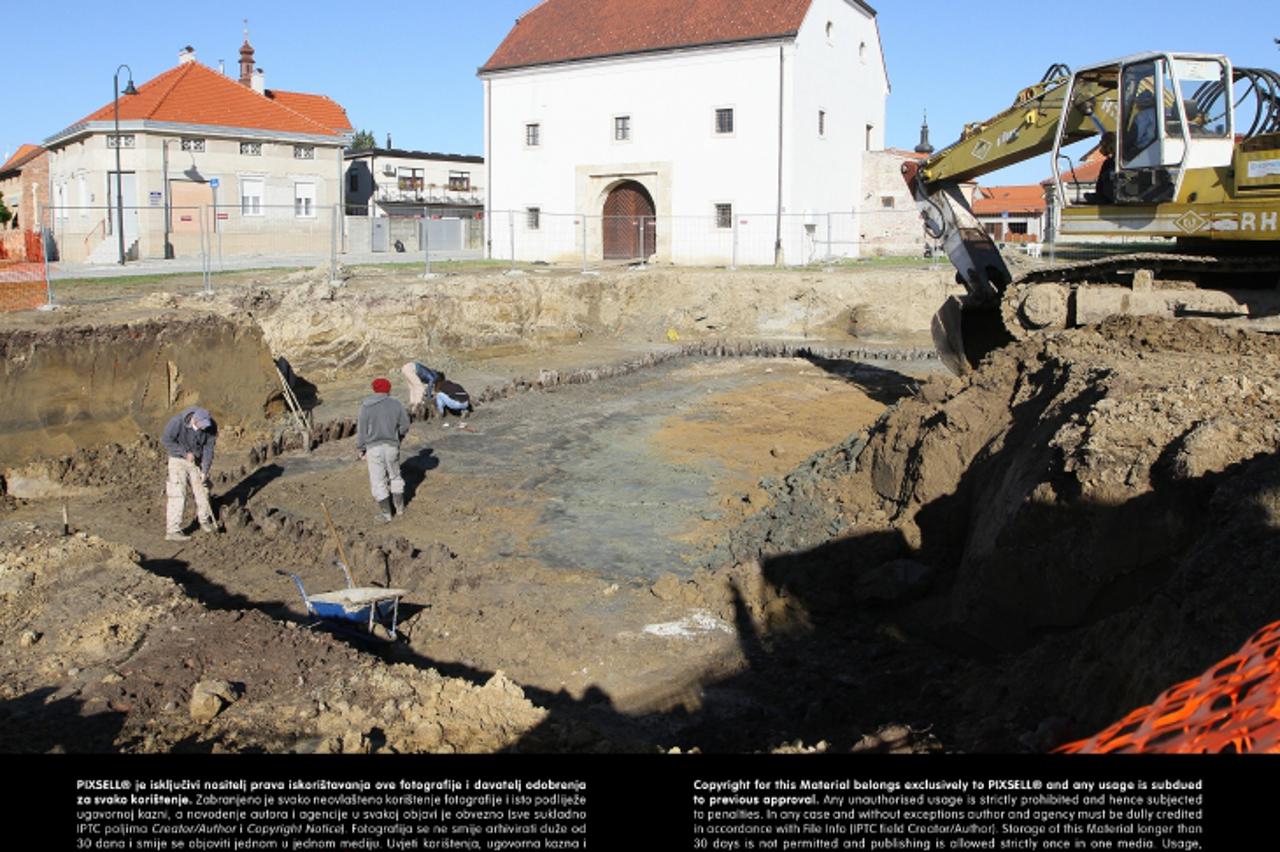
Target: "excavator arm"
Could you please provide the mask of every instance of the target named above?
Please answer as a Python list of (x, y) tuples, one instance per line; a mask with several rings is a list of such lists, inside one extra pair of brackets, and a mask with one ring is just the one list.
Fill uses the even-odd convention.
[[(960, 187), (963, 183), (1021, 161), (1047, 153), (1055, 148), (1115, 128), (1117, 106), (1115, 86), (1105, 81), (1071, 73), (1064, 65), (1053, 65), (1040, 82), (1021, 91), (1010, 108), (984, 122), (966, 125), (960, 140), (922, 162), (906, 162), (901, 170), (931, 237), (940, 241), (968, 294), (962, 301), (950, 303), (934, 317), (933, 337), (941, 355), (954, 372), (963, 372), (966, 348), (989, 349), (993, 342), (970, 326), (962, 336), (959, 321), (963, 311), (997, 304), (1012, 277), (999, 251), (974, 214)], [(991, 333), (999, 334), (998, 322)]]

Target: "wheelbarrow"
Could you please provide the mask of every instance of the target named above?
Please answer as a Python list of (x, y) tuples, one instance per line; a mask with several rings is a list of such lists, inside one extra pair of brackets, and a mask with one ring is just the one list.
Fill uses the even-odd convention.
[(346, 581), (346, 589), (315, 594), (308, 594), (299, 575), (291, 572), (277, 571), (292, 579), (301, 594), (307, 612), (314, 619), (331, 622), (344, 627), (361, 626), (370, 635), (389, 641), (395, 641), (399, 601), (408, 592), (402, 589), (354, 586), (349, 569), (343, 561), (334, 561), (342, 571)]

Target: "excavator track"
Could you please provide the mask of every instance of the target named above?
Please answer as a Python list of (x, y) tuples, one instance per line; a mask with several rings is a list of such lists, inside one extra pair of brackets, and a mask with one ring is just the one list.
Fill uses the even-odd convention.
[(1237, 254), (1136, 253), (1032, 270), (1022, 275), (1005, 288), (999, 308), (1002, 325), (1013, 339), (1024, 339), (1034, 334), (1094, 324), (1116, 314), (1149, 315), (1239, 322), (1266, 328), (1280, 327), (1280, 256), (1253, 256)]

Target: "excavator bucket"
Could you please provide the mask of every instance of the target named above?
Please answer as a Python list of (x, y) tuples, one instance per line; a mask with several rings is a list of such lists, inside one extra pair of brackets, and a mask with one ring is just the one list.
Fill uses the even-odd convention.
[(974, 305), (968, 296), (953, 296), (948, 298), (931, 319), (931, 332), (934, 345), (941, 361), (954, 375), (961, 376), (977, 366), (986, 355), (1012, 341), (1014, 337), (1004, 328), (998, 304)]
[(912, 161), (903, 165), (902, 172), (924, 220), (926, 230), (933, 238), (941, 240), (944, 249), (957, 272), (957, 281), (965, 287), (967, 296), (949, 299), (934, 317), (932, 324), (933, 339), (941, 358), (953, 373), (961, 376), (970, 365), (976, 365), (983, 355), (1009, 340), (1000, 323), (999, 302), (1012, 277), (998, 249), (972, 211), (956, 184), (941, 184), (931, 192), (926, 190), (919, 175), (920, 163)]

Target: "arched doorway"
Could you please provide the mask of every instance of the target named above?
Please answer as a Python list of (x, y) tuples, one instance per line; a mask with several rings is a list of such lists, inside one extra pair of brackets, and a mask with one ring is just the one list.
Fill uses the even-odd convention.
[(654, 202), (648, 191), (639, 182), (627, 180), (619, 184), (611, 190), (606, 198), (603, 209), (603, 258), (608, 259), (646, 259), (656, 253), (656, 219)]

